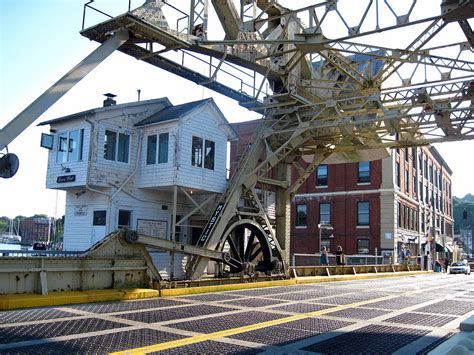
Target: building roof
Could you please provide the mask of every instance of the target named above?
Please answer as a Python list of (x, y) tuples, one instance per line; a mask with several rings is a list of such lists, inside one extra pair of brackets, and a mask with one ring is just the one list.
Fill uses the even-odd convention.
[(182, 104), (174, 106), (167, 107), (153, 114), (141, 121), (135, 124), (135, 126), (141, 126), (158, 123), (171, 120), (178, 119), (183, 116), (187, 114), (191, 111), (201, 106), (206, 104), (211, 101), (214, 101), (210, 98), (206, 99)]
[(162, 98), (140, 101), (120, 104), (103, 107), (100, 107), (83, 111), (69, 115), (46, 121), (38, 123), (38, 126), (42, 126), (52, 124), (61, 123), (67, 121), (73, 120), (74, 119), (78, 119), (94, 115), (101, 112), (110, 111), (127, 107), (139, 106), (145, 104), (159, 103), (161, 102), (167, 106), (172, 106), (167, 97)]
[(39, 123), (38, 126), (60, 123), (76, 119), (83, 119), (94, 115), (98, 113), (103, 112), (146, 104), (162, 103), (164, 107), (159, 111), (152, 114), (146, 118), (134, 124), (137, 127), (142, 127), (148, 125), (155, 124), (178, 119), (187, 115), (197, 108), (209, 104), (213, 106), (217, 112), (217, 116), (221, 121), (223, 123), (229, 139), (233, 139), (237, 136), (235, 131), (231, 126), (212, 98), (195, 101), (173, 106), (167, 97), (157, 99), (135, 102), (96, 108), (80, 112)]
[(431, 153), (438, 161), (448, 173), (450, 175), (452, 175), (453, 171), (452, 170), (447, 163), (443, 158), (439, 152), (434, 146), (430, 145), (429, 148), (429, 149)]

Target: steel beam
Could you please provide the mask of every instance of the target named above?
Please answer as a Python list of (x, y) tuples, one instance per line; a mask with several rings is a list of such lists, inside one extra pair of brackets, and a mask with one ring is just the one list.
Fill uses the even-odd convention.
[(59, 80), (49, 88), (32, 103), (4, 127), (0, 132), (0, 151), (1, 151), (48, 109), (73, 87), (118, 48), (128, 40), (129, 36), (127, 29), (117, 32), (102, 44)]
[(220, 261), (224, 261), (226, 253), (218, 251), (187, 244), (180, 243), (175, 241), (171, 241), (159, 238), (136, 233), (128, 230), (125, 234), (125, 239), (130, 243), (139, 243), (152, 248), (185, 254), (196, 256), (200, 256), (209, 259)]

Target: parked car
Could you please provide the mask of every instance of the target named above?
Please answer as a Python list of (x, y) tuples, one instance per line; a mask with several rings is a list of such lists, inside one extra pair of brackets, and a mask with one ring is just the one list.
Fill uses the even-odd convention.
[(470, 275), (470, 268), (469, 264), (461, 262), (454, 262), (450, 265), (449, 270), (449, 274), (454, 274), (463, 273), (467, 275)]

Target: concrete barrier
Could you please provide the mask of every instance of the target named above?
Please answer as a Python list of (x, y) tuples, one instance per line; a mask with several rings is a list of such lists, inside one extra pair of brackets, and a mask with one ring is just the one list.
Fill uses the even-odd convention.
[(290, 272), (292, 277), (323, 276), (346, 275), (352, 275), (372, 273), (378, 274), (379, 273), (387, 273), (421, 271), (420, 265), (396, 264), (383, 264), (381, 265), (365, 265), (323, 266), (296, 266), (290, 267)]

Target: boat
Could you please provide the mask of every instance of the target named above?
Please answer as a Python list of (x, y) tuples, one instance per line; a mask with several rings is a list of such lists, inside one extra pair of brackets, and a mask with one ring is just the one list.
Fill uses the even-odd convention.
[(21, 244), (21, 236), (19, 235), (7, 234), (4, 234), (0, 235), (0, 243), (5, 244)]

